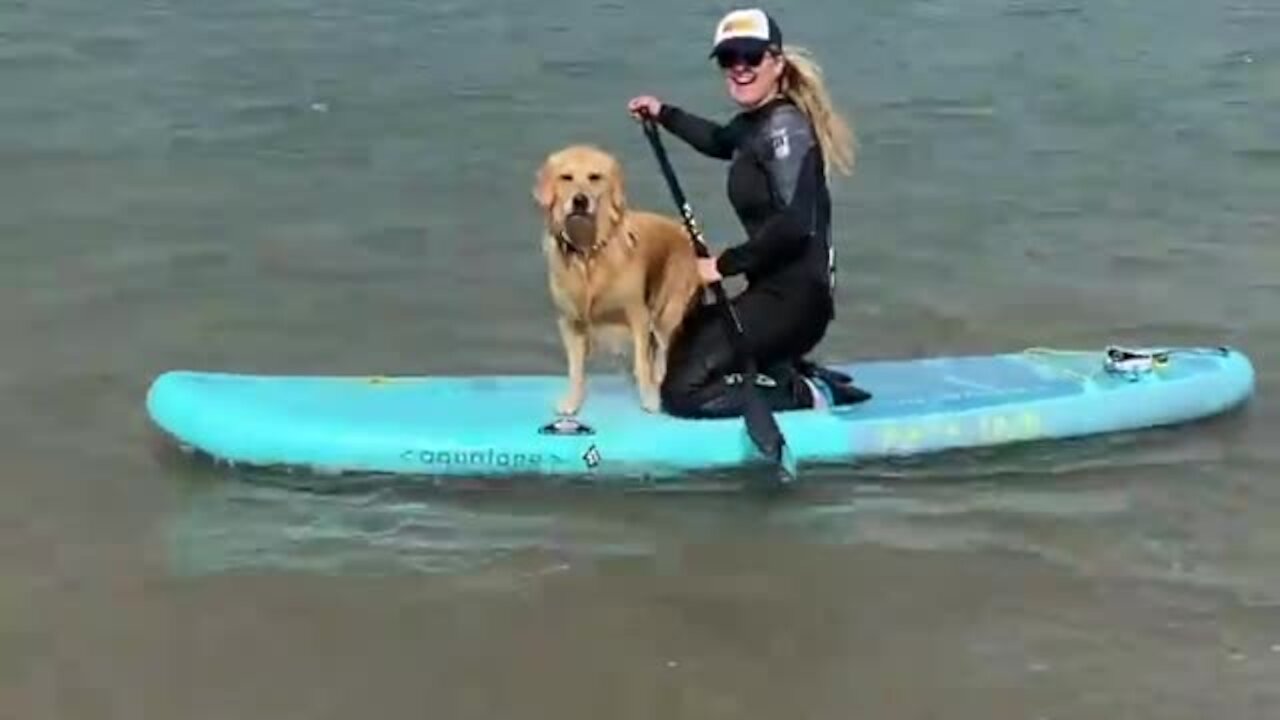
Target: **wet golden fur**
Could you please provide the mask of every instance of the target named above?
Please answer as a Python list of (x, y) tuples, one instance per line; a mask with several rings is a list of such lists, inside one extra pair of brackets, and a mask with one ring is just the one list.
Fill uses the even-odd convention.
[[(620, 336), (630, 340), (635, 380), (643, 408), (652, 412), (659, 410), (659, 388), (666, 371), (666, 356), (671, 341), (700, 289), (695, 252), (682, 224), (674, 218), (628, 207), (624, 175), (620, 162), (609, 153), (591, 145), (573, 145), (549, 154), (537, 172), (533, 195), (543, 214), (542, 246), (547, 263), (549, 286), (566, 355), (569, 387), (557, 405), (559, 413), (575, 414), (585, 400), (585, 363), (594, 346)], [(565, 222), (574, 209), (574, 196), (579, 196), (579, 218)]]

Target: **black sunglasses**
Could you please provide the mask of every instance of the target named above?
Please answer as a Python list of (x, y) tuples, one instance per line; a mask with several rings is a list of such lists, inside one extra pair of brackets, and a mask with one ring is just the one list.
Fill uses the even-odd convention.
[(767, 49), (762, 48), (742, 51), (738, 50), (724, 50), (716, 53), (715, 58), (720, 68), (727, 69), (739, 64), (744, 64), (749, 67), (756, 67), (760, 65), (767, 53)]

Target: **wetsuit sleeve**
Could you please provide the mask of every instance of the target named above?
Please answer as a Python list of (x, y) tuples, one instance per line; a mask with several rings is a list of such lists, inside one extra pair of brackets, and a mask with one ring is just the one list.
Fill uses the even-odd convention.
[(731, 159), (734, 149), (732, 125), (723, 125), (683, 110), (673, 105), (663, 104), (658, 115), (658, 122), (666, 129), (687, 143), (700, 153), (712, 157), (726, 160)]
[(820, 148), (807, 121), (801, 113), (783, 113), (770, 123), (763, 139), (754, 145), (758, 160), (768, 180), (775, 202), (775, 214), (743, 243), (727, 249), (718, 257), (717, 268), (721, 275), (726, 277), (743, 273), (756, 273), (792, 259), (804, 251), (817, 229), (818, 210), (823, 180), (820, 159)]

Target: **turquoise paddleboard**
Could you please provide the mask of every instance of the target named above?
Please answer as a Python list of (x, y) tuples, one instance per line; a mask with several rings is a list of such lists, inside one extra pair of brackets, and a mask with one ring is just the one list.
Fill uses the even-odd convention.
[[(323, 472), (386, 473), (442, 477), (530, 475), (678, 477), (682, 471), (724, 469), (763, 462), (739, 419), (691, 420), (644, 412), (626, 375), (591, 376), (585, 405), (573, 421), (556, 423), (554, 404), (565, 388), (566, 378), (556, 375), (382, 377), (258, 375), (176, 370), (159, 375), (148, 390), (147, 409), (154, 423), (180, 445), (228, 462), (254, 466), (300, 467)], [(856, 384), (873, 394), (872, 400), (844, 407), (777, 413), (777, 421), (799, 463), (849, 463), (869, 459), (1035, 440), (1061, 439), (1186, 422), (1224, 412), (1246, 400), (1254, 392), (1255, 374), (1248, 357), (1232, 348), (1163, 348), (1123, 357), (1102, 349), (1091, 351), (1036, 349), (1001, 354), (871, 361), (829, 365), (853, 376)]]

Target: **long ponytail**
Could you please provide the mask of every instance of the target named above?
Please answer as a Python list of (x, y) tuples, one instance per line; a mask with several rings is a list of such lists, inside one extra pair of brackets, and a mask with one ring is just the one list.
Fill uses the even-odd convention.
[(784, 48), (785, 69), (781, 81), (781, 91), (804, 111), (814, 126), (825, 160), (845, 175), (851, 175), (856, 161), (856, 141), (852, 128), (835, 106), (826, 87), (821, 67), (806, 49), (792, 46)]

